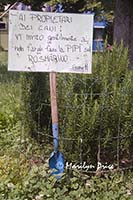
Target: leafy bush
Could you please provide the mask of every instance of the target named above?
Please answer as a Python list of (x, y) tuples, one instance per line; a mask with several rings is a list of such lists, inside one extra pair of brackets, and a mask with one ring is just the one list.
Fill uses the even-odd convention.
[[(124, 48), (122, 44), (120, 46), (114, 45), (113, 50), (109, 51), (100, 52), (93, 55), (92, 75), (62, 74), (58, 75), (58, 99), (61, 137), (65, 137), (71, 140), (66, 140), (63, 144), (64, 153), (66, 158), (70, 160), (79, 160), (80, 155), (82, 154), (82, 160), (86, 160), (88, 162), (95, 162), (98, 158), (98, 150), (99, 141), (100, 139), (101, 150), (100, 155), (102, 162), (116, 162), (116, 153), (118, 140), (114, 139), (118, 137), (122, 138), (120, 142), (120, 159), (130, 155), (130, 159), (133, 150), (131, 146), (133, 138), (132, 124), (133, 114), (131, 91), (132, 91), (132, 80), (133, 72), (128, 70), (128, 50)], [(80, 143), (81, 139), (83, 139), (83, 143)]]
[(48, 75), (49, 74), (37, 73), (23, 73), (21, 77), (22, 89), (22, 100), (23, 118), (27, 128), (28, 128), (28, 131), (32, 137), (36, 138), (36, 140), (41, 141), (42, 139), (41, 137), (40, 140), (37, 136), (39, 131), (41, 132), (49, 126), (50, 120), (50, 111), (49, 94)]
[[(79, 74), (58, 74), (57, 81), (57, 89), (59, 113), (60, 134), (61, 138), (69, 138), (60, 141), (61, 148), (64, 153), (67, 160), (77, 161), (82, 160), (96, 164), (98, 158), (102, 160), (100, 161), (112, 163), (112, 159), (116, 165), (116, 151), (118, 151), (118, 144), (120, 147), (120, 160), (126, 157), (131, 161), (132, 143), (133, 138), (132, 123), (133, 115), (131, 91), (132, 91), (132, 71), (128, 71), (128, 50), (124, 48), (122, 44), (120, 46), (114, 45), (113, 49), (111, 52), (107, 50), (102, 53), (97, 53), (93, 55), (93, 73), (89, 75)], [(25, 111), (24, 118), (31, 135), (39, 138), (39, 141), (45, 141), (45, 134), (49, 133), (50, 121), (49, 83), (47, 75), (44, 76), (39, 73), (35, 74), (24, 74), (22, 87), (23, 95), (23, 108)], [(101, 153), (99, 149), (99, 142), (100, 143)], [(120, 141), (116, 138), (120, 136)]]

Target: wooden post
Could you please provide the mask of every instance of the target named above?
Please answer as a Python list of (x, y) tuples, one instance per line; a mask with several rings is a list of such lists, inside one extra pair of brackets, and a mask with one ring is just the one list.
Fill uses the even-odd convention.
[(52, 124), (52, 130), (54, 141), (54, 152), (57, 153), (58, 151), (58, 136), (59, 132), (58, 123), (58, 113), (57, 102), (56, 87), (56, 74), (55, 72), (51, 72), (50, 75), (50, 92), (51, 104), (51, 108)]

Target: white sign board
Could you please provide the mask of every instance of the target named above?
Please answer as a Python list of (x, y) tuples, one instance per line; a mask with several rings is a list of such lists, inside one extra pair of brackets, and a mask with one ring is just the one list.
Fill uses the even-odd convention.
[(9, 71), (22, 71), (45, 72), (59, 72), (82, 73), (91, 73), (92, 53), (93, 24), (93, 15), (78, 14), (56, 13), (37, 12), (29, 11), (22, 11), (10, 10), (9, 15), (9, 33), (8, 68)]

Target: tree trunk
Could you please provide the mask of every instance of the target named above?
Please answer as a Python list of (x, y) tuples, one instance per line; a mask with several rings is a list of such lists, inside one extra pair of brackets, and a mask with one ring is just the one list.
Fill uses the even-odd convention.
[(129, 68), (132, 69), (133, 69), (133, 35), (131, 34), (133, 30), (133, 11), (132, 13), (133, 7), (133, 1), (131, 0), (116, 0), (115, 18), (114, 29), (114, 41), (118, 43), (119, 44), (122, 40), (125, 46), (129, 47), (129, 59), (130, 63)]

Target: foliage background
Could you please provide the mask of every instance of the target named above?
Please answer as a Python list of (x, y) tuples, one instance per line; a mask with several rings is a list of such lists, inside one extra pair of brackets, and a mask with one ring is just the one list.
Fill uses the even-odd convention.
[[(114, 0), (107, 0), (109, 1), (103, 0), (84, 0), (37, 0), (39, 1), (33, 0), (24, 0), (20, 2), (23, 2), (27, 4), (31, 4), (33, 9), (40, 9), (40, 5), (41, 6), (45, 3), (47, 3), (51, 5), (56, 5), (54, 4), (60, 3), (62, 4), (65, 12), (81, 12), (85, 11), (92, 10), (99, 13), (104, 10), (107, 13), (112, 15), (113, 13), (116, 1)], [(13, 3), (17, 2), (14, 0), (1, 0), (1, 4)]]

